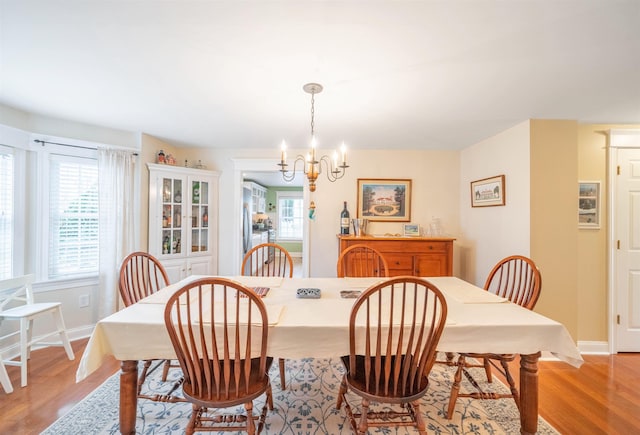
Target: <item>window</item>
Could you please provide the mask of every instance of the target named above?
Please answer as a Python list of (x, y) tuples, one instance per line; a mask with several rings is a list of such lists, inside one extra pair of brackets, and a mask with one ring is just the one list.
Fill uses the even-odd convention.
[(303, 219), (304, 213), (302, 191), (293, 191), (291, 192), (277, 192), (278, 208), (278, 240), (301, 240), (303, 237)]
[(13, 266), (12, 262), (14, 250), (14, 160), (12, 152), (9, 147), (0, 146), (0, 279), (5, 279), (13, 276)]
[(48, 270), (48, 279), (64, 278), (73, 275), (98, 274), (99, 246), (99, 215), (98, 172), (97, 161), (93, 159), (64, 156), (51, 154), (50, 158), (49, 171)]

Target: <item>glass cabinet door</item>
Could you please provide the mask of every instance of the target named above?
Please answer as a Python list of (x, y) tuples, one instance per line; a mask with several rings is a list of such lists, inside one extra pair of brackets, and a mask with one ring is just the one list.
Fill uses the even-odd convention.
[(205, 252), (209, 250), (208, 241), (208, 230), (209, 196), (209, 181), (193, 180), (191, 182), (192, 197), (191, 214), (191, 252)]
[(162, 178), (162, 231), (162, 254), (168, 255), (181, 253), (182, 231), (182, 183), (182, 179)]

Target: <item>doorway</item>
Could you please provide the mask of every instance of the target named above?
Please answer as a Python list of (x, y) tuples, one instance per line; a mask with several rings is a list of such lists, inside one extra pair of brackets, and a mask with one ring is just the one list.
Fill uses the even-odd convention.
[(640, 307), (637, 302), (640, 295), (640, 130), (611, 131), (609, 153), (610, 241), (610, 296), (610, 320), (609, 337), (611, 353), (640, 351)]
[[(252, 225), (261, 224), (255, 228), (256, 233), (251, 236), (258, 238), (258, 234), (269, 230), (269, 224), (273, 227), (272, 233), (276, 243), (283, 245), (293, 256), (296, 275), (303, 277), (308, 276), (309, 230), (308, 219), (302, 219), (302, 229), (301, 244), (299, 239), (295, 241), (279, 235), (279, 217), (278, 192), (296, 189), (302, 194), (303, 209), (306, 210), (309, 199), (308, 189), (303, 187), (304, 177), (298, 175), (291, 184), (284, 182), (279, 172), (273, 169), (277, 167), (277, 161), (270, 159), (233, 159), (235, 172), (234, 179), (236, 184), (234, 188), (236, 201), (236, 208), (241, 214), (244, 210), (244, 205), (247, 201), (243, 196), (243, 185), (247, 180), (267, 189), (262, 207), (265, 210), (255, 210), (261, 214), (253, 213), (250, 220)], [(240, 221), (238, 227), (238, 233), (235, 238), (238, 242), (237, 270), (240, 270), (244, 241), (242, 230), (243, 225)]]

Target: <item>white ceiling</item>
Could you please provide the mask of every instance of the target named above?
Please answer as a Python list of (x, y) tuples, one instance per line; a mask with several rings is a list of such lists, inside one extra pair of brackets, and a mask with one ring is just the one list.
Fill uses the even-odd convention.
[(292, 148), (308, 146), (311, 98), (301, 88), (307, 82), (320, 82), (326, 89), (316, 97), (316, 131), (320, 147), (332, 148), (344, 140), (348, 147), (363, 149), (411, 148), (434, 149), (461, 149), (528, 119), (570, 119), (588, 123), (640, 123), (640, 0), (612, 0), (322, 1), (151, 1), (108, 1), (0, 0), (0, 104), (37, 114), (129, 131), (144, 132), (179, 146), (277, 148), (284, 138)]

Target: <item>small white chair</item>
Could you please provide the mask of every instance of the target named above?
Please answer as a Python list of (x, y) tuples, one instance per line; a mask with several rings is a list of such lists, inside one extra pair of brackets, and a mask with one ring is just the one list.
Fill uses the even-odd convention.
[[(27, 386), (27, 363), (30, 356), (31, 348), (34, 343), (43, 343), (48, 345), (63, 346), (70, 361), (75, 359), (66, 331), (61, 309), (61, 303), (57, 302), (45, 303), (34, 303), (32, 284), (35, 275), (27, 275), (0, 281), (0, 324), (5, 320), (20, 320), (19, 330), (0, 337), (1, 341), (19, 334), (20, 356), (19, 361), (9, 360), (2, 360), (3, 365), (21, 366), (21, 387)], [(56, 327), (55, 331), (33, 338), (33, 322), (35, 318), (49, 312), (53, 317)], [(60, 342), (49, 343), (42, 341), (54, 335), (60, 335)], [(13, 388), (6, 388), (3, 370), (0, 368), (0, 377), (7, 392)], [(7, 376), (6, 381), (11, 385)]]
[(13, 392), (13, 388), (7, 373), (3, 362), (1, 358), (0, 359), (0, 383), (7, 394), (11, 393)]

